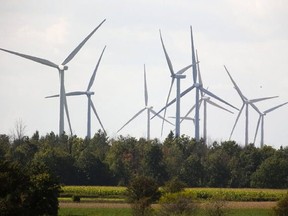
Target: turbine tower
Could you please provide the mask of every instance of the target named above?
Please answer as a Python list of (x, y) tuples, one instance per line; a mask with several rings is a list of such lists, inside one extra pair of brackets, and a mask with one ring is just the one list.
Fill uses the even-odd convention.
[(264, 116), (269, 113), (287, 104), (288, 104), (288, 102), (286, 102), (284, 103), (279, 105), (266, 110), (262, 113), (262, 111), (261, 113), (257, 107), (257, 110), (256, 110), (259, 114), (259, 116), (256, 129), (254, 140), (254, 144), (255, 143), (259, 127), (261, 121), (261, 134), (260, 147), (262, 148), (264, 145)]
[(248, 140), (249, 124), (249, 105), (251, 105), (257, 113), (258, 108), (256, 107), (254, 103), (261, 101), (278, 97), (279, 96), (266, 97), (262, 98), (252, 99), (250, 100), (245, 97), (236, 83), (233, 79), (226, 67), (224, 64), (224, 67), (233, 84), (243, 103), (235, 122), (229, 137), (230, 140), (233, 133), (238, 121), (241, 114), (245, 106), (246, 110), (245, 117), (245, 146), (249, 145), (248, 144)]
[(65, 97), (64, 76), (64, 71), (69, 69), (67, 65), (75, 56), (80, 50), (87, 41), (96, 31), (105, 21), (107, 19), (104, 19), (84, 40), (76, 47), (60, 65), (58, 65), (48, 60), (41, 58), (28, 55), (0, 48), (2, 51), (22, 57), (45, 65), (51, 67), (55, 68), (58, 70), (60, 78), (60, 108), (59, 127), (59, 135), (62, 135), (64, 132), (64, 115)]
[[(175, 126), (175, 136), (178, 137), (180, 136), (180, 80), (186, 78), (186, 75), (183, 75), (184, 72), (189, 69), (192, 65), (190, 65), (180, 70), (176, 73), (175, 73), (170, 59), (167, 52), (162, 38), (161, 31), (160, 32), (160, 36), (161, 42), (166, 59), (171, 75), (171, 82), (170, 87), (167, 98), (166, 102), (166, 106), (169, 100), (171, 92), (175, 80), (176, 78), (176, 107)], [(163, 132), (163, 130), (164, 120), (163, 120), (162, 125), (161, 132), (161, 136)], [(166, 107), (165, 108), (164, 114), (164, 118), (165, 120), (166, 114)]]
[[(183, 91), (180, 95), (180, 98), (185, 95), (193, 89), (195, 88), (196, 90), (195, 109), (195, 137), (196, 141), (200, 141), (199, 126), (199, 115), (200, 95), (199, 97), (200, 92), (202, 92), (220, 101), (225, 104), (234, 108), (238, 110), (238, 109), (229, 103), (225, 101), (211, 92), (206, 89), (204, 89), (202, 83), (198, 81), (197, 76), (197, 64), (200, 62), (196, 62), (196, 58), (195, 55), (193, 37), (192, 28), (190, 25), (191, 38), (191, 42), (192, 60), (192, 68), (193, 82), (192, 86)], [(161, 109), (158, 113), (158, 114), (164, 110), (176, 101), (176, 98), (165, 104), (167, 105)], [(169, 97), (167, 100), (168, 101)]]
[[(231, 111), (219, 105), (211, 100), (211, 97), (207, 96), (201, 91), (200, 90), (200, 95), (201, 97), (199, 103), (199, 110), (201, 107), (203, 101), (204, 119), (203, 122), (203, 135), (204, 143), (208, 142), (207, 141), (207, 104), (209, 104), (220, 109), (224, 110), (233, 114)], [(198, 71), (199, 83), (203, 86), (202, 78), (201, 76), (199, 63), (197, 49), (196, 52), (197, 70)], [(181, 121), (181, 122), (194, 110), (195, 106), (195, 104), (194, 104)]]
[(139, 115), (146, 110), (147, 110), (147, 140), (150, 140), (150, 122), (151, 118), (150, 117), (152, 112), (155, 115), (168, 123), (174, 125), (169, 121), (165, 119), (165, 118), (158, 114), (153, 110), (153, 106), (149, 106), (148, 103), (148, 93), (146, 77), (146, 68), (144, 64), (144, 91), (145, 107), (138, 112), (126, 123), (116, 132), (118, 133), (120, 131), (127, 125), (132, 121)]
[[(102, 129), (104, 132), (105, 135), (106, 133), (106, 132), (101, 121), (93, 103), (91, 99), (91, 95), (94, 95), (94, 92), (90, 91), (91, 88), (95, 80), (96, 73), (97, 71), (101, 60), (106, 47), (106, 45), (103, 50), (97, 63), (93, 73), (91, 77), (87, 88), (86, 91), (77, 91), (71, 92), (64, 94), (67, 96), (73, 96), (86, 95), (88, 100), (87, 119), (87, 134), (86, 136), (89, 140), (91, 137), (91, 107), (93, 110), (95, 115), (98, 120), (99, 124), (100, 124)], [(47, 98), (59, 97), (59, 95), (54, 95), (46, 97)]]

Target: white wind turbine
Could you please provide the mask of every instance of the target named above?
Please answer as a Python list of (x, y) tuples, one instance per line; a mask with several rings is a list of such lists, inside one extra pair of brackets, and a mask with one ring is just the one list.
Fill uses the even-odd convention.
[(255, 143), (259, 127), (261, 121), (261, 135), (260, 146), (263, 147), (264, 143), (264, 116), (269, 113), (287, 104), (288, 104), (288, 102), (286, 102), (284, 103), (279, 105), (271, 108), (264, 111), (263, 113), (259, 111), (259, 109), (255, 110), (259, 113), (259, 118), (257, 124), (254, 140), (254, 144)]
[[(45, 65), (51, 67), (55, 68), (58, 70), (60, 78), (60, 108), (59, 127), (59, 135), (62, 135), (64, 132), (64, 115), (65, 97), (64, 76), (64, 71), (69, 69), (67, 65), (75, 56), (80, 50), (87, 41), (96, 31), (105, 21), (105, 19), (84, 39), (77, 47), (76, 47), (60, 65), (54, 63), (48, 60), (41, 58), (28, 55), (0, 48), (2, 51), (22, 57)], [(66, 111), (67, 113), (67, 109), (66, 107)]]
[[(199, 101), (199, 110), (203, 101), (204, 118), (203, 116), (203, 137), (205, 144), (207, 140), (207, 104), (209, 104), (213, 106), (221, 109), (231, 113), (234, 114), (231, 111), (219, 105), (211, 100), (211, 97), (206, 96), (202, 91), (200, 91), (200, 95), (201, 97)], [(197, 67), (199, 79), (199, 83), (203, 86), (202, 78), (201, 76), (199, 63), (197, 49), (196, 51), (196, 55)], [(194, 104), (191, 109), (186, 114), (181, 122), (187, 118), (190, 113), (194, 110), (195, 106)]]
[[(163, 108), (165, 109), (164, 114), (164, 118), (165, 120), (166, 114), (166, 110), (167, 104), (169, 100), (171, 92), (175, 80), (176, 78), (176, 111), (175, 122), (176, 120), (175, 127), (175, 136), (178, 137), (180, 136), (180, 80), (186, 78), (186, 75), (183, 75), (184, 72), (192, 66), (193, 65), (190, 65), (180, 70), (176, 73), (174, 71), (172, 64), (165, 47), (163, 41), (161, 33), (161, 30), (160, 32), (160, 36), (161, 42), (168, 65), (171, 75), (171, 83), (167, 98), (166, 102), (166, 106)], [(164, 122), (165, 121), (163, 119), (162, 125), (161, 134), (162, 136)]]
[(235, 89), (239, 95), (243, 103), (235, 122), (229, 138), (230, 140), (233, 133), (240, 116), (244, 108), (245, 107), (246, 107), (245, 120), (245, 146), (249, 145), (248, 144), (248, 140), (249, 122), (249, 105), (251, 105), (257, 112), (258, 108), (253, 104), (260, 101), (261, 101), (278, 97), (279, 96), (266, 97), (262, 98), (252, 99), (250, 100), (245, 97), (228, 71), (225, 65), (224, 66), (224, 67), (231, 80), (233, 84)]
[[(75, 91), (64, 94), (67, 96), (73, 96), (86, 95), (88, 100), (87, 119), (87, 136), (86, 136), (89, 140), (91, 137), (91, 108), (92, 108), (96, 117), (97, 118), (100, 125), (105, 134), (106, 134), (106, 132), (101, 121), (93, 103), (91, 99), (91, 95), (94, 95), (94, 92), (90, 90), (95, 80), (96, 74), (97, 71), (101, 60), (106, 47), (106, 45), (103, 50), (97, 63), (93, 73), (91, 77), (87, 88), (86, 91)], [(59, 95), (54, 95), (46, 97), (47, 98), (59, 97)]]
[[(197, 66), (198, 62), (196, 62), (196, 61), (193, 38), (192, 28), (190, 25), (191, 38), (191, 42), (192, 60), (192, 69), (193, 81), (193, 85), (185, 90), (180, 94), (179, 98), (185, 95), (193, 89), (195, 88), (196, 90), (195, 105), (195, 137), (196, 141), (200, 141), (199, 127), (200, 129), (199, 122), (199, 114), (200, 98), (199, 93), (202, 92), (226, 104), (238, 110), (237, 108), (222, 99), (211, 92), (204, 88), (201, 82), (197, 80)], [(158, 113), (162, 112), (164, 110), (176, 101), (176, 98), (165, 104), (167, 105), (161, 109)]]
[(153, 109), (153, 106), (149, 106), (148, 103), (148, 92), (147, 88), (146, 73), (146, 69), (144, 64), (144, 93), (145, 103), (145, 107), (138, 112), (126, 123), (117, 131), (117, 133), (122, 130), (122, 129), (139, 115), (146, 110), (147, 110), (147, 140), (150, 140), (150, 122), (151, 118), (150, 117), (150, 113), (152, 113), (163, 120), (173, 125), (173, 124), (164, 118), (160, 115), (156, 113)]

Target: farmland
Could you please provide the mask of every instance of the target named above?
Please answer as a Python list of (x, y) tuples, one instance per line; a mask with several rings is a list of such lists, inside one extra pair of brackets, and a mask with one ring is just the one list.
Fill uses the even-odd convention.
[[(186, 188), (183, 193), (184, 194), (190, 197), (192, 197), (196, 200), (203, 201), (211, 199), (221, 199), (227, 201), (242, 201), (240, 202), (249, 201), (277, 201), (287, 193), (287, 190), (283, 189), (250, 189), (252, 188), (244, 189), (220, 188)], [(72, 196), (79, 196), (81, 199), (81, 201), (98, 202), (125, 202), (125, 195), (126, 187), (100, 186), (63, 186), (62, 189), (63, 191), (60, 195), (60, 201), (70, 201)]]

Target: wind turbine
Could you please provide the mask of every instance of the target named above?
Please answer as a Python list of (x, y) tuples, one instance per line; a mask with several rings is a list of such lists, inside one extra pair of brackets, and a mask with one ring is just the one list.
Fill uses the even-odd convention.
[(264, 117), (266, 114), (271, 112), (287, 104), (288, 104), (288, 102), (286, 102), (284, 103), (279, 105), (271, 108), (264, 111), (263, 113), (259, 111), (259, 109), (255, 110), (259, 113), (259, 117), (257, 125), (254, 139), (254, 143), (255, 143), (259, 127), (261, 121), (261, 135), (260, 146), (263, 147), (264, 143)]
[[(171, 82), (170, 87), (167, 98), (166, 102), (166, 106), (169, 100), (171, 92), (175, 80), (176, 78), (176, 111), (175, 122), (176, 120), (175, 127), (175, 136), (178, 137), (180, 136), (180, 80), (186, 78), (186, 75), (183, 75), (184, 72), (189, 69), (192, 65), (190, 65), (182, 69), (175, 73), (170, 59), (167, 52), (162, 38), (161, 31), (160, 32), (160, 36), (161, 42), (168, 65), (171, 75)], [(162, 125), (161, 134), (163, 133), (163, 129), (164, 121), (163, 119)], [(166, 107), (165, 108), (164, 114), (164, 118), (165, 120), (166, 112)]]
[(87, 41), (96, 31), (105, 21), (107, 19), (104, 19), (84, 40), (76, 47), (60, 65), (58, 65), (48, 60), (41, 58), (28, 55), (8, 50), (0, 48), (2, 51), (22, 57), (33, 61), (39, 63), (43, 64), (47, 66), (55, 68), (58, 70), (60, 78), (60, 107), (59, 128), (59, 135), (62, 135), (64, 132), (64, 115), (65, 97), (64, 76), (64, 71), (69, 69), (68, 68), (67, 64), (71, 61), (84, 45)]
[[(238, 110), (239, 109), (235, 107), (229, 103), (225, 101), (211, 92), (204, 88), (203, 87), (202, 83), (197, 80), (197, 64), (200, 62), (196, 62), (196, 60), (194, 48), (193, 35), (192, 30), (192, 26), (190, 26), (191, 37), (191, 41), (192, 61), (192, 68), (193, 82), (192, 86), (183, 91), (180, 95), (179, 98), (185, 95), (193, 89), (195, 88), (196, 89), (195, 106), (195, 137), (196, 141), (200, 141), (199, 126), (199, 117), (200, 95), (199, 97), (200, 92), (202, 92), (220, 101), (225, 104), (234, 108)], [(176, 98), (165, 104), (167, 105), (161, 109), (158, 113), (158, 114), (164, 110), (176, 101), (177, 98)]]
[(145, 107), (138, 112), (126, 123), (116, 132), (118, 133), (120, 131), (127, 125), (132, 121), (139, 115), (146, 110), (147, 110), (147, 140), (150, 140), (150, 119), (151, 121), (150, 114), (152, 113), (163, 120), (164, 121), (168, 122), (168, 123), (173, 125), (172, 123), (164, 118), (160, 115), (156, 113), (153, 109), (153, 106), (149, 106), (148, 103), (148, 92), (147, 88), (146, 73), (146, 68), (144, 64), (144, 93), (145, 103)]
[(249, 105), (251, 105), (257, 113), (258, 108), (253, 104), (260, 101), (261, 101), (278, 97), (279, 96), (266, 97), (262, 98), (252, 99), (250, 100), (245, 97), (236, 83), (233, 79), (226, 67), (224, 64), (224, 67), (233, 84), (243, 103), (235, 122), (229, 138), (230, 140), (233, 133), (240, 116), (244, 108), (245, 107), (246, 107), (245, 120), (245, 146), (249, 145), (248, 144), (248, 140), (249, 122)]
[[(216, 107), (231, 113), (234, 114), (231, 111), (219, 105), (211, 100), (211, 97), (207, 96), (206, 96), (204, 92), (200, 91), (200, 95), (201, 97), (199, 103), (199, 110), (203, 101), (204, 118), (203, 125), (203, 138), (205, 143), (206, 143), (207, 137), (207, 104), (209, 104)], [(196, 52), (196, 56), (197, 68), (199, 80), (200, 85), (204, 86), (203, 85), (202, 78), (201, 76), (199, 63), (197, 49)], [(194, 104), (192, 107), (187, 113), (184, 117), (184, 118), (181, 122), (194, 110), (195, 106)]]
[[(86, 95), (88, 100), (87, 119), (87, 136), (86, 136), (89, 140), (91, 137), (91, 108), (93, 109), (94, 113), (98, 120), (105, 134), (106, 134), (106, 132), (101, 121), (93, 103), (91, 99), (91, 95), (94, 95), (94, 92), (90, 91), (91, 88), (95, 80), (96, 73), (97, 71), (101, 60), (106, 47), (106, 45), (103, 50), (97, 63), (93, 73), (91, 77), (87, 88), (86, 91), (77, 91), (71, 92), (64, 94), (67, 96), (73, 96)], [(46, 97), (47, 98), (59, 97), (59, 95), (54, 95)]]

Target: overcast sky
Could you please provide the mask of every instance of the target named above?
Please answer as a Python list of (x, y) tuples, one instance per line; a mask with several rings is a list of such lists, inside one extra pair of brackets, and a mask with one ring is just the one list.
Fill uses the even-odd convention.
[[(144, 107), (144, 91), (143, 68), (146, 64), (149, 104), (157, 111), (164, 106), (170, 83), (170, 74), (161, 45), (159, 34), (159, 28), (175, 71), (191, 64), (190, 33), (190, 25), (193, 25), (194, 44), (198, 51), (201, 71), (204, 87), (240, 109), (242, 102), (223, 67), (225, 65), (247, 99), (270, 96), (280, 97), (255, 104), (262, 111), (288, 101), (288, 2), (284, 0), (193, 0), (144, 0), (101, 1), (97, 0), (68, 1), (58, 0), (0, 0), (0, 47), (47, 59), (59, 65), (71, 52), (103, 19), (107, 20), (90, 39), (72, 61), (68, 63), (69, 69), (65, 73), (65, 85), (66, 91), (86, 90), (90, 78), (103, 48), (107, 45), (92, 88), (95, 93), (92, 99), (109, 137), (114, 138), (120, 135), (129, 135), (137, 138), (146, 136), (146, 112), (128, 125), (117, 135), (117, 130), (137, 112)], [(12, 134), (16, 123), (20, 119), (26, 127), (26, 135), (31, 136), (37, 129), (42, 136), (52, 131), (58, 134), (59, 110), (59, 99), (44, 99), (45, 96), (59, 93), (59, 78), (57, 70), (4, 52), (0, 52), (0, 134)], [(288, 105), (265, 115), (265, 143), (276, 148), (288, 145)], [(233, 125), (238, 113), (230, 114), (214, 107), (208, 107), (208, 137), (210, 142), (228, 140)], [(86, 96), (67, 98), (74, 135), (85, 137), (86, 131), (87, 100)], [(174, 126), (165, 124), (163, 137), (161, 137), (161, 121), (156, 118), (151, 121), (151, 137), (163, 140)], [(245, 113), (242, 113), (232, 138), (242, 145), (244, 144)], [(195, 102), (195, 90), (183, 97), (181, 104), (181, 115), (185, 114)], [(258, 115), (254, 110), (249, 109), (249, 142), (253, 142)], [(181, 133), (194, 138), (194, 122), (186, 121), (181, 124)], [(192, 70), (187, 70), (186, 79), (182, 81), (180, 89), (184, 90), (192, 84)], [(101, 127), (93, 114), (92, 121), (92, 131), (93, 135)], [(167, 110), (167, 116), (175, 116), (175, 105)], [(200, 130), (202, 135), (203, 110), (200, 109)], [(260, 132), (255, 145), (260, 146)], [(175, 97), (176, 90), (174, 85), (171, 97)], [(68, 131), (68, 125), (65, 119), (65, 130)]]

